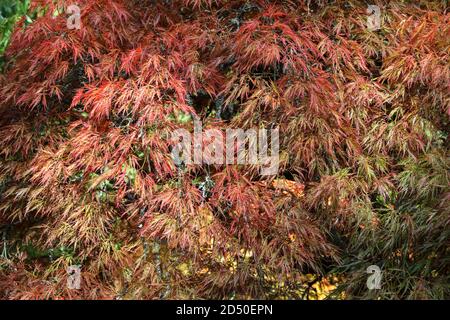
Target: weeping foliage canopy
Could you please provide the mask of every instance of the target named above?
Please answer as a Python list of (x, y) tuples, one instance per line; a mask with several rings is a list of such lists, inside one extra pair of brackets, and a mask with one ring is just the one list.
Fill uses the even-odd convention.
[[(368, 30), (366, 1), (171, 0), (167, 1), (118, 0), (76, 1), (81, 10), (81, 29), (67, 29), (69, 0), (34, 0), (16, 27), (3, 57), (4, 65), (0, 80), (0, 298), (132, 298), (136, 299), (173, 298), (339, 298), (449, 298), (449, 198), (450, 24), (446, 1), (372, 1), (381, 8), (381, 28)], [(178, 128), (193, 129), (193, 115), (200, 117), (205, 128), (280, 128), (280, 167), (277, 176), (261, 176), (258, 165), (191, 165), (177, 168), (171, 157), (171, 132)], [(368, 290), (366, 268), (376, 264), (384, 272), (380, 290)], [(81, 265), (82, 279), (80, 291), (67, 289), (67, 266)]]

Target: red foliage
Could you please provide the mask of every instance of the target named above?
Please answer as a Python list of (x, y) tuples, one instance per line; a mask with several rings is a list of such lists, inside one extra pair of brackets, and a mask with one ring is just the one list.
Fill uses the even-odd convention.
[[(78, 1), (82, 14), (82, 29), (67, 30), (63, 1), (35, 0), (30, 10), (40, 10), (37, 19), (27, 27), (18, 25), (6, 54), (6, 74), (0, 78), (0, 216), (17, 248), (30, 244), (42, 249), (58, 248), (59, 255), (46, 260), (16, 256), (15, 271), (0, 271), (0, 285), (6, 298), (186, 298), (191, 297), (234, 298), (298, 297), (304, 273), (325, 274), (356, 250), (352, 243), (367, 244), (352, 238), (360, 230), (361, 220), (377, 217), (394, 201), (392, 197), (414, 191), (398, 178), (409, 160), (439, 154), (437, 132), (447, 130), (448, 119), (440, 115), (450, 111), (448, 53), (448, 16), (439, 4), (427, 3), (424, 7), (378, 1), (383, 10), (384, 24), (382, 31), (372, 32), (366, 29), (366, 8), (362, 1), (285, 1), (138, 1), (118, 0)], [(220, 129), (280, 126), (280, 170), (277, 177), (259, 176), (258, 166), (218, 165), (190, 165), (183, 169), (172, 163), (170, 134), (177, 128), (193, 129), (192, 123), (178, 120), (190, 114), (202, 117), (205, 127)], [(423, 182), (433, 196), (425, 205), (437, 214), (436, 231), (446, 224), (445, 190), (440, 183), (449, 177), (437, 169)], [(82, 264), (84, 286), (78, 293), (65, 287), (65, 268), (72, 264)], [(387, 245), (387, 252), (373, 253), (372, 259), (383, 259), (399, 248)], [(424, 167), (440, 164), (424, 159)], [(393, 223), (386, 215), (385, 228)], [(442, 254), (441, 245), (433, 253)]]

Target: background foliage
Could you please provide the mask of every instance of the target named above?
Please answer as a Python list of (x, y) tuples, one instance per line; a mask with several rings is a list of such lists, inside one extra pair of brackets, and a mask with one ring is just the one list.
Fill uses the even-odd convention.
[[(148, 1), (116, 0), (78, 1), (82, 11), (82, 29), (69, 31), (66, 26), (65, 1), (35, 0), (30, 5), (28, 18), (21, 18), (28, 4), (15, 1), (0, 2), (2, 16), (0, 53), (7, 45), (12, 25), (18, 22), (5, 55), (0, 91), (0, 297), (5, 299), (24, 298), (73, 298), (160, 299), (178, 298), (411, 299), (449, 298), (449, 113), (450, 107), (449, 18), (447, 1), (374, 1), (382, 10), (382, 29), (375, 31), (367, 30), (367, 4), (363, 1), (226, 1), (218, 0)], [(177, 128), (193, 129), (192, 115), (200, 116), (206, 128), (280, 127), (281, 167), (277, 177), (261, 177), (257, 166), (231, 166), (209, 165), (175, 166), (170, 156), (170, 133)], [(81, 264), (83, 277), (82, 290), (68, 290), (66, 267)], [(382, 289), (368, 291), (366, 267), (377, 264), (383, 271)]]
[[(16, 24), (21, 17), (25, 16), (29, 5), (29, 0), (24, 1), (12, 0), (2, 0), (0, 3), (0, 55), (2, 55), (9, 42), (9, 40), (15, 24)], [(31, 22), (31, 17), (26, 16), (27, 22)]]

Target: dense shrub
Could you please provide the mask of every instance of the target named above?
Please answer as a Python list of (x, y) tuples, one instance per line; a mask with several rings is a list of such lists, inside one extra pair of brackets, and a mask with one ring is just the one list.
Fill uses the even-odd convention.
[[(82, 13), (82, 28), (68, 30), (65, 9), (71, 2), (58, 0), (32, 0), (29, 13), (35, 20), (28, 25), (24, 17), (16, 27), (5, 55), (5, 69), (0, 78), (0, 222), (2, 257), (0, 261), (0, 297), (5, 298), (225, 298), (449, 298), (449, 112), (450, 108), (449, 21), (446, 1), (374, 1), (381, 9), (381, 29), (368, 30), (366, 1), (263, 1), (186, 0), (170, 1), (115, 0), (77, 1)], [(175, 165), (172, 159), (170, 134), (177, 128), (193, 129), (193, 115), (200, 117), (205, 128), (280, 127), (280, 169), (277, 176), (260, 176), (258, 165)], [(83, 278), (80, 291), (66, 287), (66, 268), (80, 264)], [(368, 290), (366, 268), (377, 264), (383, 271), (381, 290)]]

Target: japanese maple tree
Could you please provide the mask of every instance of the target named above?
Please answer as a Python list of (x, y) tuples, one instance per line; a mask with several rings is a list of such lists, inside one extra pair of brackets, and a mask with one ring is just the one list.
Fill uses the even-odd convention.
[[(5, 299), (58, 298), (108, 299), (277, 298), (449, 298), (449, 201), (450, 27), (447, 1), (373, 1), (381, 10), (379, 30), (368, 29), (366, 1), (175, 0), (171, 1), (115, 0), (33, 0), (28, 15), (17, 24), (4, 57), (4, 71), (0, 76), (0, 225), (2, 257), (0, 261), (0, 297)], [(277, 176), (261, 176), (258, 165), (202, 164), (176, 165), (171, 155), (171, 133), (180, 127), (192, 131), (194, 118), (201, 119), (204, 128), (279, 128), (281, 159)], [(384, 271), (381, 290), (368, 290), (366, 268), (374, 264)], [(67, 288), (67, 267), (80, 264), (83, 282), (79, 291)], [(68, 29), (68, 5), (80, 6), (81, 28)]]

